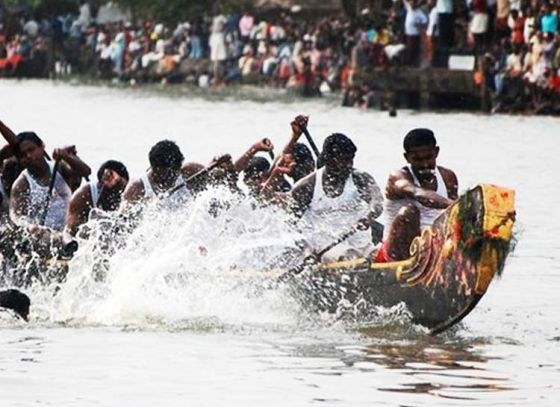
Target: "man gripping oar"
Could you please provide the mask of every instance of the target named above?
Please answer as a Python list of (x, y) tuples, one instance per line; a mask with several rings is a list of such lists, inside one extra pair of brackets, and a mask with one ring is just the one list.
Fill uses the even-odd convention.
[(98, 209), (109, 212), (117, 210), (120, 205), (123, 192), (129, 180), (129, 175), (126, 167), (123, 163), (113, 160), (109, 160), (101, 165), (97, 173), (97, 181), (87, 183), (76, 191), (71, 198), (66, 216), (65, 234), (66, 240), (72, 239), (76, 234), (80, 226), (88, 221), (89, 216), (92, 209)]
[[(366, 172), (355, 170), (353, 163), (357, 148), (347, 136), (335, 132), (325, 140), (320, 158), (324, 164), (322, 168), (300, 180), (289, 194), (276, 194), (276, 199), (302, 217), (301, 226), (307, 242), (312, 251), (320, 250), (335, 240), (340, 233), (362, 220), (368, 224), (383, 212), (383, 197), (380, 189), (372, 176)], [(355, 233), (343, 242), (324, 253), (323, 260), (328, 261), (368, 256), (373, 249), (371, 231), (369, 227)], [(273, 170), (273, 177), (277, 171), (289, 171), (293, 168), (288, 164), (282, 163)]]
[(45, 153), (45, 147), (41, 139), (33, 131), (18, 134), (15, 141), (14, 152), (20, 163), (25, 169), (13, 184), (10, 200), (10, 213), (12, 221), (17, 225), (23, 227), (45, 227), (59, 232), (63, 229), (66, 212), (72, 191), (71, 186), (76, 185), (76, 179), (88, 176), (92, 170), (77, 156), (74, 146), (54, 150), (53, 157), (58, 164), (56, 174), (54, 170), (55, 164), (46, 160)]

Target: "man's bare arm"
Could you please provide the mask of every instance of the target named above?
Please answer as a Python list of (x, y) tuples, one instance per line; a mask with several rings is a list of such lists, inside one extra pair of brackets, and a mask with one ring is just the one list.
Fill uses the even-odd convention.
[(0, 132), (6, 141), (10, 146), (14, 146), (15, 145), (16, 135), (13, 131), (0, 120)]
[(315, 187), (316, 178), (316, 174), (312, 173), (306, 177), (301, 180), (295, 185), (290, 194), (292, 199), (292, 205), (291, 210), (298, 215), (302, 215), (309, 207), (313, 199), (313, 194)]
[(84, 185), (74, 193), (70, 201), (66, 216), (65, 225), (65, 231), (69, 233), (73, 238), (78, 231), (78, 228), (83, 224), (87, 222), (89, 213), (91, 209), (90, 195), (89, 185)]
[[(285, 201), (285, 199), (290, 193), (281, 193), (277, 192), (280, 184), (284, 179), (284, 175), (291, 173), (295, 165), (292, 156), (289, 154), (282, 154), (277, 161), (269, 175), (269, 178), (261, 185), (260, 195), (266, 199), (271, 199), (275, 195), (281, 200)], [(282, 198), (282, 194), (286, 195)]]
[(59, 148), (55, 149), (52, 155), (54, 160), (63, 160), (69, 166), (71, 171), (77, 176), (85, 178), (91, 176), (91, 169), (82, 159), (77, 156), (77, 152), (74, 145), (69, 147)]
[(124, 205), (129, 204), (135, 204), (140, 202), (143, 200), (145, 191), (144, 186), (141, 180), (136, 180), (129, 183), (125, 189), (122, 196), (122, 202)]
[(60, 162), (59, 166), (60, 172), (72, 191), (77, 190), (81, 184), (82, 178), (87, 178), (91, 173), (91, 168), (82, 160), (77, 156), (75, 146), (70, 146), (63, 148), (58, 148), (53, 151), (53, 159)]
[(294, 147), (303, 133), (303, 129), (307, 128), (308, 122), (309, 117), (301, 115), (298, 115), (291, 123), (292, 135), (289, 141), (283, 150), (283, 154), (293, 154)]
[[(31, 222), (27, 217), (27, 211), (30, 204), (29, 199), (29, 186), (27, 180), (23, 177), (21, 177), (13, 184), (10, 197), (10, 217), (13, 223), (19, 226), (28, 226)], [(36, 210), (42, 210), (42, 208), (36, 208)]]
[(268, 152), (272, 151), (274, 147), (270, 140), (266, 138), (264, 138), (253, 145), (238, 159), (235, 161), (234, 166), (235, 170), (239, 173), (243, 171), (246, 167), (250, 160), (259, 152)]
[(384, 198), (381, 190), (373, 177), (369, 173), (355, 171), (353, 175), (361, 196), (370, 206), (370, 218), (375, 219), (381, 215), (383, 211), (383, 206)]
[(439, 167), (440, 170), (448, 191), (449, 198), (453, 200), (458, 199), (458, 180), (456, 175), (453, 171), (443, 167)]
[(429, 190), (416, 186), (401, 170), (391, 174), (388, 180), (386, 190), (386, 197), (389, 199), (412, 199), (417, 201), (423, 205), (430, 208), (442, 209), (446, 208), (454, 201), (439, 195), (434, 191)]
[(9, 158), (13, 156), (13, 147), (9, 144), (7, 144), (1, 148), (0, 151), (0, 162)]

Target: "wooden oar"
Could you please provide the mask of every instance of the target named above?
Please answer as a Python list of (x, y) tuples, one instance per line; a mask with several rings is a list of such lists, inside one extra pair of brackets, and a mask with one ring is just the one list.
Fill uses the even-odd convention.
[(306, 268), (312, 264), (320, 262), (322, 256), (357, 232), (365, 229), (366, 225), (360, 222), (349, 230), (343, 234), (336, 240), (318, 252), (310, 254), (303, 260), (301, 264), (297, 266), (290, 269), (279, 276), (278, 279), (279, 282), (284, 282), (289, 279), (303, 272)]
[(43, 226), (46, 220), (50, 203), (52, 193), (55, 185), (56, 177), (58, 173), (59, 165), (59, 161), (56, 161), (53, 168), (52, 175), (49, 186), (48, 192), (42, 211), (39, 226)]
[(227, 154), (221, 157), (216, 161), (210, 165), (200, 170), (191, 176), (186, 179), (182, 184), (178, 185), (173, 188), (168, 192), (168, 196), (170, 196), (183, 188), (187, 187), (187, 184), (208, 173), (212, 170), (230, 160), (231, 160), (231, 156)]
[(317, 146), (311, 136), (306, 126), (302, 130), (308, 142), (315, 154), (317, 159), (317, 168), (319, 168), (319, 164), (320, 152)]

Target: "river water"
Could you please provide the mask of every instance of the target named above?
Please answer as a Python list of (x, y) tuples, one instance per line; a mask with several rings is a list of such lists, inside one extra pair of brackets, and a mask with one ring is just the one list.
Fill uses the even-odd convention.
[[(126, 162), (133, 177), (148, 168), (147, 152), (152, 144), (165, 137), (177, 141), (189, 161), (209, 162), (214, 155), (227, 152), (236, 157), (261, 137), (270, 137), (279, 150), (290, 134), (289, 121), (298, 113), (310, 114), (310, 131), (319, 143), (331, 132), (345, 132), (359, 145), (355, 166), (370, 172), (383, 186), (389, 171), (402, 165), (401, 142), (405, 132), (414, 127), (432, 127), (441, 147), (439, 162), (457, 171), (461, 189), (486, 181), (517, 190), (517, 248), (508, 261), (503, 277), (492, 284), (485, 297), (458, 328), (436, 337), (427, 337), (422, 328), (409, 325), (398, 310), (381, 311), (378, 319), (366, 325), (347, 323), (330, 316), (306, 314), (282, 291), (256, 296), (211, 271), (230, 264), (259, 262), (242, 252), (251, 244), (275, 237), (289, 239), (274, 213), (244, 211), (238, 220), (244, 233), (216, 238), (211, 221), (185, 222), (162, 215), (151, 220), (128, 253), (114, 257), (110, 284), (100, 285), (90, 279), (87, 253), (80, 255), (55, 301), (40, 289), (31, 290), (33, 306), (29, 325), (0, 317), (0, 406), (56, 405), (105, 406), (330, 405), (451, 406), (556, 405), (560, 398), (560, 339), (558, 290), (560, 286), (560, 219), (553, 210), (560, 206), (560, 194), (556, 180), (560, 171), (560, 121), (552, 118), (399, 112), (397, 119), (380, 112), (366, 112), (338, 107), (335, 101), (277, 101), (275, 95), (255, 102), (233, 97), (206, 99), (147, 89), (118, 89), (28, 81), (0, 81), (0, 116), (14, 131), (35, 130), (45, 141), (49, 150), (57, 145), (76, 144), (80, 155), (94, 168), (111, 157)], [(207, 279), (182, 286), (160, 278), (162, 271), (176, 271), (186, 267), (209, 271)], [(195, 246), (201, 240), (210, 248), (207, 256), (200, 256)]]

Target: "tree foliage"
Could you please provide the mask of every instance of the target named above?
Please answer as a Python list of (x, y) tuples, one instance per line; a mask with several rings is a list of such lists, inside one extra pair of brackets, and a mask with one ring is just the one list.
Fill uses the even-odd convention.
[(240, 11), (251, 8), (253, 1), (247, 0), (208, 0), (204, 1), (196, 0), (117, 0), (116, 2), (124, 8), (130, 9), (135, 19), (151, 19), (170, 23), (188, 19), (193, 16), (200, 15), (212, 15), (221, 12), (225, 12)]
[(0, 7), (5, 8), (6, 10), (18, 12), (28, 13), (39, 16), (43, 15), (62, 14), (76, 11), (80, 4), (79, 0), (0, 0)]

